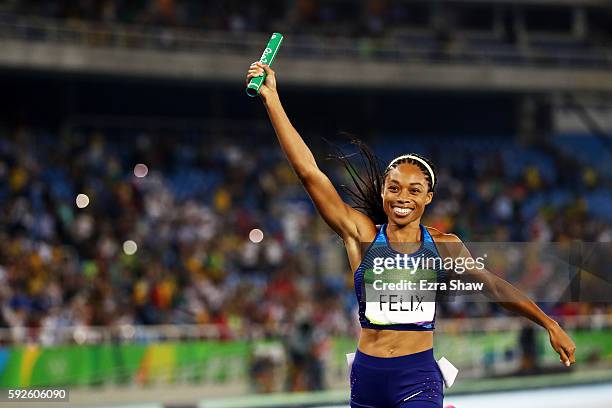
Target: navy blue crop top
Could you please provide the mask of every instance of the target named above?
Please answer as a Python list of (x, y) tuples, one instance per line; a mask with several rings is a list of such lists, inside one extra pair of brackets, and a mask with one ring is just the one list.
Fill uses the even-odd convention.
[[(362, 328), (371, 328), (385, 330), (420, 331), (429, 331), (434, 330), (436, 310), (435, 291), (401, 290), (386, 290), (385, 284), (392, 282), (396, 285), (402, 282), (413, 281), (417, 288), (420, 280), (430, 282), (444, 280), (445, 273), (443, 269), (426, 268), (423, 259), (440, 257), (433, 239), (425, 226), (420, 225), (422, 238), (419, 249), (415, 252), (410, 254), (404, 254), (395, 250), (390, 246), (386, 232), (387, 224), (382, 224), (374, 240), (368, 247), (358, 268), (354, 273), (354, 281), (355, 291), (359, 307), (359, 319)], [(393, 269), (381, 273), (385, 258), (399, 258), (404, 261), (400, 269)]]

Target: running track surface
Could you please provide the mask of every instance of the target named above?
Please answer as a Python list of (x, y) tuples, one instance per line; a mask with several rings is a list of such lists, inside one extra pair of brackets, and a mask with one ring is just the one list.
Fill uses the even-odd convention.
[[(601, 385), (575, 386), (524, 391), (518, 391), (459, 396), (450, 396), (444, 400), (445, 406), (451, 404), (458, 408), (574, 408), (612, 408), (612, 384), (599, 384)], [(346, 408), (346, 406), (327, 406), (319, 408)]]

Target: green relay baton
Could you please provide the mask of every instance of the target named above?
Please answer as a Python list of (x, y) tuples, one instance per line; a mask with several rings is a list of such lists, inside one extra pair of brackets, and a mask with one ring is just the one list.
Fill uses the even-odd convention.
[[(270, 38), (266, 47), (259, 61), (260, 62), (269, 66), (271, 66), (276, 55), (279, 49), (282, 42), (283, 38), (282, 34), (278, 33), (273, 33)], [(246, 92), (250, 97), (254, 97), (258, 95), (260, 90), (261, 85), (264, 83), (266, 76), (265, 70), (263, 75), (258, 77), (252, 77), (246, 88)]]

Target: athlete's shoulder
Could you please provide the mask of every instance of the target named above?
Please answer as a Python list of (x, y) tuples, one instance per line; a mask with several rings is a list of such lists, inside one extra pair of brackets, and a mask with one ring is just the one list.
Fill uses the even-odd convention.
[(462, 242), (460, 238), (456, 235), (451, 233), (444, 233), (433, 227), (425, 226), (430, 234), (433, 240), (438, 243), (438, 242), (443, 243), (443, 242), (448, 243), (457, 243)]

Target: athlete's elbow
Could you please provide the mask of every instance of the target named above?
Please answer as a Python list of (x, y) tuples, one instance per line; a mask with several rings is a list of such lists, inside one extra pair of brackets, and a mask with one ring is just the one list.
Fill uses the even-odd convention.
[(306, 165), (304, 166), (296, 166), (294, 169), (297, 176), (303, 184), (307, 184), (307, 183), (311, 182), (317, 178), (320, 171), (316, 165)]

